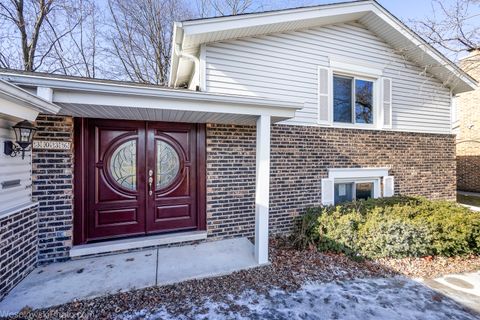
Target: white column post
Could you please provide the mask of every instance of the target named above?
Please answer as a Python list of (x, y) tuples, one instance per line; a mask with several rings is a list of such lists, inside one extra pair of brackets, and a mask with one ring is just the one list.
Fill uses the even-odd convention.
[(257, 263), (262, 264), (268, 263), (268, 241), (269, 225), (268, 221), (269, 217), (269, 193), (270, 171), (270, 130), (271, 120), (269, 115), (262, 115), (257, 119), (256, 132), (256, 181), (255, 204), (255, 256)]

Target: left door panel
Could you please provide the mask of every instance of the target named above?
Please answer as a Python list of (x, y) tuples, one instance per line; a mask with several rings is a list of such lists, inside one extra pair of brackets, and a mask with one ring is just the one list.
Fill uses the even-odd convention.
[(87, 241), (101, 240), (107, 238), (123, 237), (134, 235), (140, 235), (145, 233), (145, 181), (146, 177), (145, 170), (145, 123), (132, 121), (121, 123), (117, 121), (100, 121), (90, 120), (89, 125), (89, 138), (88, 163), (86, 167), (89, 171), (88, 196), (87, 229)]

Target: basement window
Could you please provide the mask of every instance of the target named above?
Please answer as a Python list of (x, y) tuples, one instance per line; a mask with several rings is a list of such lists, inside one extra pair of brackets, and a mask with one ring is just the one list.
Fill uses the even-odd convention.
[(323, 205), (332, 205), (355, 200), (384, 197), (389, 197), (394, 195), (394, 177), (388, 174), (389, 168), (330, 168), (328, 171), (328, 177), (321, 179), (321, 201)]
[(375, 194), (375, 190), (377, 190), (380, 188), (375, 188), (375, 185), (380, 183), (379, 179), (374, 179), (376, 180), (370, 181), (339, 182), (335, 183), (334, 188), (334, 203), (337, 204), (345, 202), (356, 200), (364, 200), (380, 196)]

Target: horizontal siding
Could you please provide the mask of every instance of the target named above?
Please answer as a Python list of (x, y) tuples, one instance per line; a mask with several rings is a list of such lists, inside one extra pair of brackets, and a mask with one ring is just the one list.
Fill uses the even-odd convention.
[(18, 207), (31, 201), (31, 184), (32, 186), (31, 170), (32, 166), (31, 161), (31, 154), (29, 151), (25, 155), (25, 159), (21, 160), (21, 154), (14, 157), (8, 156), (4, 154), (4, 141), (8, 140), (13, 141), (15, 140), (15, 135), (11, 127), (16, 123), (6, 119), (0, 118), (0, 183), (5, 181), (20, 179), (20, 186), (3, 189), (0, 184), (0, 212), (4, 212), (12, 208)]
[(317, 66), (329, 67), (328, 57), (336, 57), (340, 59), (354, 59), (360, 63), (375, 64), (384, 68), (384, 75), (393, 79), (392, 93), (393, 97), (392, 121), (393, 129), (409, 131), (429, 131), (439, 133), (450, 133), (450, 101), (449, 90), (443, 87), (441, 82), (429, 75), (424, 75), (423, 70), (397, 53), (386, 43), (359, 23), (350, 23), (313, 28), (306, 30), (239, 39), (209, 44), (206, 47), (206, 83), (207, 91), (216, 93), (244, 95), (263, 98), (289, 100), (304, 103), (304, 108), (298, 112), (295, 118), (286, 122), (293, 124), (316, 124), (318, 112), (317, 105)]

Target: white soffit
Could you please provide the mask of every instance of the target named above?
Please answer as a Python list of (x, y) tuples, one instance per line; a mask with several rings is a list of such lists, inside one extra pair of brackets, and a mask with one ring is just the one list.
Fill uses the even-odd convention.
[[(465, 73), (453, 63), (433, 48), (374, 0), (357, 1), (300, 8), (205, 19), (192, 20), (176, 23), (174, 30), (174, 43), (191, 53), (198, 53), (201, 44), (226, 40), (305, 29), (310, 27), (342, 23), (350, 21), (358, 21), (398, 50), (404, 53), (406, 57), (414, 61), (421, 66), (427, 66), (429, 72), (439, 78), (452, 89), (453, 93), (458, 93), (473, 90), (476, 86), (476, 81)], [(191, 76), (191, 63), (187, 60), (181, 59), (173, 52), (169, 84), (189, 82)]]

